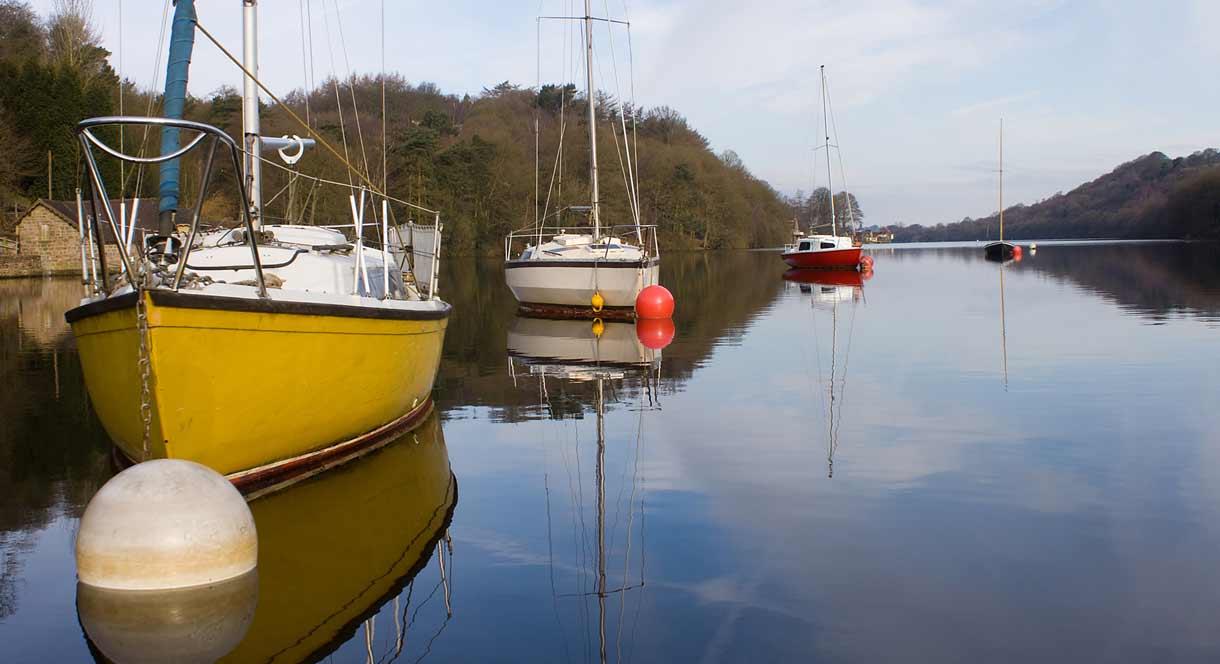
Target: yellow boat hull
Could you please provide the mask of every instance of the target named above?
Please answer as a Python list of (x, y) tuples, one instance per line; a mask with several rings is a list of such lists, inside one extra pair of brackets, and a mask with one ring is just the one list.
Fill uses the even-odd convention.
[(91, 401), (105, 429), (123, 454), (131, 459), (176, 458), (199, 462), (229, 476), (292, 461), (381, 430), (391, 434), (392, 424), (413, 421), (427, 412), (447, 324), (448, 308), (421, 316), (363, 316), (357, 307), (326, 305), (315, 307), (162, 291), (144, 292), (148, 324), (147, 347), (150, 427), (145, 450), (140, 345), (134, 294), (68, 312)]

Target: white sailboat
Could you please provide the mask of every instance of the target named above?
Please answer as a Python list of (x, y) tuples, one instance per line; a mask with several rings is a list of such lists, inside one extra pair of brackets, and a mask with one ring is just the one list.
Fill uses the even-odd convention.
[[(627, 160), (625, 166), (628, 201), (633, 218), (630, 224), (609, 225), (602, 222), (598, 176), (596, 92), (593, 70), (593, 24), (596, 18), (591, 15), (590, 0), (584, 0), (585, 16), (576, 18), (584, 22), (586, 96), (590, 147), (590, 198), (588, 206), (573, 206), (536, 220), (534, 225), (510, 233), (505, 240), (505, 279), (515, 298), (527, 309), (560, 307), (599, 312), (603, 307), (630, 309), (641, 289), (658, 283), (659, 251), (654, 227), (641, 224), (638, 196), (638, 178), (633, 166), (633, 149), (627, 139), (626, 122), (620, 109)], [(574, 231), (554, 223), (546, 225), (550, 218), (560, 222), (564, 213), (587, 213), (588, 229)]]

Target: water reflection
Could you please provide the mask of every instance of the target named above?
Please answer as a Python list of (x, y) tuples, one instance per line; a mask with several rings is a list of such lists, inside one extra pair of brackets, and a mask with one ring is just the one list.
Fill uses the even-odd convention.
[(0, 622), (21, 610), (22, 596), (20, 585), (42, 532), (60, 520), (78, 518), (86, 502), (110, 475), (109, 442), (92, 414), (81, 376), (80, 363), (62, 313), (79, 302), (83, 288), (75, 279), (0, 279), (0, 497)]
[[(591, 546), (583, 501), (586, 479), (579, 471), (588, 461), (579, 446), (579, 435), (563, 436), (568, 427), (558, 426), (560, 451), (568, 472), (568, 500), (553, 499), (549, 471), (544, 475), (550, 594), (565, 653), (570, 654), (569, 634), (561, 615), (573, 616), (586, 647), (586, 656), (591, 655), (592, 634), (596, 635), (596, 658), (598, 662), (622, 661), (624, 648), (631, 648), (630, 610), (638, 612), (645, 584), (644, 495), (641, 473), (642, 426), (636, 433), (629, 472), (625, 466), (617, 486), (618, 500), (607, 505), (607, 406), (630, 401), (634, 391), (641, 399), (633, 405), (638, 414), (661, 408), (655, 388), (661, 365), (661, 350), (647, 348), (637, 336), (635, 324), (552, 320), (517, 317), (510, 327), (507, 340), (510, 376), (520, 388), (537, 387), (539, 410), (554, 420), (580, 419), (588, 408), (594, 416), (596, 442), (593, 457), (593, 536)], [(555, 511), (562, 511), (564, 502), (571, 506), (572, 537), (577, 544), (570, 559), (556, 559)], [(634, 382), (636, 390), (615, 389), (628, 381)], [(577, 388), (589, 386), (593, 390), (577, 393)], [(630, 484), (625, 510), (621, 504)]]
[[(80, 621), (95, 647), (115, 662), (166, 661), (158, 656), (174, 653), (176, 661), (266, 662), (320, 661), (346, 644), (365, 651), (373, 662), (393, 661), (409, 649), (411, 660), (421, 656), (444, 629), (452, 614), (449, 575), (452, 571), (452, 546), (446, 534), (457, 502), (457, 492), (438, 418), (434, 415), (412, 433), (367, 456), (251, 502), (259, 539), (259, 562), (254, 581), (169, 593), (109, 593), (81, 586), (77, 597)], [(438, 568), (438, 586), (416, 592), (414, 578), (430, 563)]]
[[(403, 461), (379, 471), (381, 456), (318, 477), (281, 503), (254, 502), (271, 540), (263, 552), (287, 563), (260, 566), (257, 612), (231, 659), (392, 660), (402, 633), (401, 661), (546, 660), (785, 661), (1087, 661), (1106, 651), (1129, 661), (1215, 658), (1220, 600), (1220, 519), (1217, 356), (1220, 325), (1220, 253), (1203, 245), (1040, 244), (1038, 254), (1004, 266), (985, 263), (977, 247), (875, 248), (876, 274), (860, 284), (786, 282), (774, 253), (671, 254), (662, 275), (677, 297), (677, 337), (661, 356), (637, 345), (630, 327), (607, 326), (598, 341), (588, 321), (566, 330), (516, 318), (496, 262), (454, 258), (448, 290), (456, 308), (435, 397), (452, 446), (417, 465), (461, 476), (462, 508), (451, 525), (461, 567), (456, 575), (443, 538), (444, 574), (433, 540), (449, 529), (415, 510), (453, 509), (441, 486), (416, 499), (392, 483), (415, 472)], [(57, 296), (41, 280), (0, 284), (0, 607), (0, 661), (86, 661), (90, 656), (77, 621), (71, 538), (83, 503), (110, 474), (108, 442), (90, 413), (70, 339), (47, 329), (59, 319), (30, 313), (77, 288), (68, 279)]]
[(1001, 348), (1003, 379), (1004, 390), (1008, 391), (1008, 365), (1007, 342), (1007, 330), (1004, 279), (1005, 262), (1000, 262), (998, 266), (999, 282), (999, 296), (1000, 310)]
[[(872, 273), (846, 270), (793, 270), (784, 272), (783, 280), (798, 283), (800, 292), (809, 294), (811, 310), (810, 330), (816, 343), (819, 327), (829, 326), (830, 346), (825, 359), (822, 350), (815, 342), (813, 349), (817, 370), (816, 382), (821, 387), (817, 391), (825, 424), (827, 453), (827, 478), (834, 478), (834, 457), (838, 447), (847, 382), (847, 371), (850, 359), (851, 339), (855, 329), (856, 306), (864, 301), (864, 282), (872, 277)], [(840, 304), (850, 308), (850, 319), (846, 325), (844, 349), (840, 350), (839, 343), (840, 331), (839, 310)], [(830, 313), (829, 319), (823, 322), (816, 314), (817, 309)], [(828, 366), (828, 374), (823, 374), (823, 365)]]
[(35, 279), (0, 279), (0, 319), (7, 328), (10, 320), (16, 323), (14, 327), (21, 335), (15, 339), (17, 351), (36, 349), (65, 349), (75, 346), (64, 318), (64, 312), (78, 305), (84, 295), (84, 288), (78, 280), (69, 278), (39, 278)]
[[(1018, 269), (1035, 271), (1065, 284), (1075, 285), (1118, 305), (1122, 310), (1156, 321), (1178, 316), (1191, 316), (1212, 320), (1220, 320), (1220, 243), (1144, 242), (1075, 242), (1051, 241), (1038, 243), (1038, 252), (1026, 255)], [(973, 244), (911, 245), (869, 249), (878, 259), (878, 270), (882, 270), (884, 262), (918, 262), (926, 265), (932, 262), (975, 263), (985, 260)]]
[(185, 664), (211, 664), (232, 651), (248, 632), (258, 602), (258, 574), (253, 571), (231, 580), (201, 588), (180, 589), (171, 591), (114, 591), (78, 584), (77, 595), (78, 617), (97, 660), (119, 664), (177, 662)]

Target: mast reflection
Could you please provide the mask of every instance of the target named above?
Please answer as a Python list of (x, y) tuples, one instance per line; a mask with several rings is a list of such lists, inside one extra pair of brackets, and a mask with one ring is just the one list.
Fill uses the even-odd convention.
[[(624, 323), (595, 321), (551, 320), (517, 317), (508, 332), (509, 372), (518, 387), (537, 379), (540, 409), (555, 420), (581, 419), (586, 407), (595, 415), (596, 448), (594, 474), (595, 496), (595, 556), (588, 562), (592, 572), (585, 571), (581, 546), (576, 547), (577, 590), (560, 593), (556, 581), (549, 470), (545, 476), (549, 562), (555, 614), (562, 628), (561, 600), (578, 599), (585, 632), (596, 631), (598, 662), (608, 662), (607, 603), (616, 594), (620, 600), (615, 632), (616, 659), (621, 661), (628, 595), (644, 589), (644, 482), (640, 471), (643, 412), (660, 409), (658, 387), (662, 350), (649, 348), (640, 340), (648, 337), (644, 327)], [(634, 396), (636, 401), (627, 408), (637, 413), (635, 448), (632, 455), (625, 538), (616, 537), (621, 514), (615, 514), (607, 533), (607, 406), (626, 403)], [(583, 528), (584, 509), (580, 502), (580, 476), (569, 482), (576, 542), (588, 540)], [(596, 599), (596, 628), (590, 623), (586, 602)], [(622, 556), (622, 570), (617, 576), (610, 568), (612, 558)], [(579, 476), (579, 435), (575, 438), (577, 472)], [(625, 550), (614, 550), (615, 541), (624, 542)], [(626, 486), (619, 486), (620, 503)], [(638, 549), (633, 548), (637, 535), (641, 542)], [(637, 608), (644, 598), (636, 595)], [(571, 411), (572, 400), (580, 409)], [(569, 647), (564, 633), (564, 648)]]
[[(846, 391), (847, 371), (857, 303), (865, 301), (863, 284), (873, 276), (870, 271), (840, 270), (794, 270), (783, 273), (785, 281), (797, 283), (801, 292), (810, 294), (811, 327), (815, 335), (815, 348), (819, 389), (818, 393), (825, 396), (822, 407), (827, 429), (827, 478), (834, 478), (834, 457), (839, 444), (839, 432)], [(830, 312), (831, 339), (828, 378), (823, 375), (821, 352), (817, 342), (818, 310)], [(851, 315), (848, 325), (846, 346), (840, 358), (839, 345), (839, 304), (851, 307)]]

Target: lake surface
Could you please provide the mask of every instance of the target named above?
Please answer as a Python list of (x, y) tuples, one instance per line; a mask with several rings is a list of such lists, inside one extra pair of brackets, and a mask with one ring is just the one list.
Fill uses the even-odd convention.
[(72, 548), (79, 517), (92, 494), (112, 473), (108, 440), (90, 409), (64, 312), (80, 295), (73, 280), (0, 281), (0, 661), (92, 661), (98, 654), (83, 630), (130, 654), (213, 657), (234, 648), (226, 661), (420, 661), (1045, 661), (1215, 661), (1220, 649), (1220, 250), (1202, 245), (1046, 244), (1017, 264), (985, 263), (980, 247), (874, 247), (876, 273), (861, 285), (789, 282), (776, 252), (667, 255), (661, 277), (677, 296), (676, 338), (658, 354), (636, 343), (636, 329), (610, 324), (597, 340), (589, 323), (518, 320), (497, 263), (451, 258), (441, 289), (455, 306), (436, 392), (438, 417), (383, 451), (252, 504), (261, 537), (258, 580), (215, 599), (148, 614), (76, 589)]

